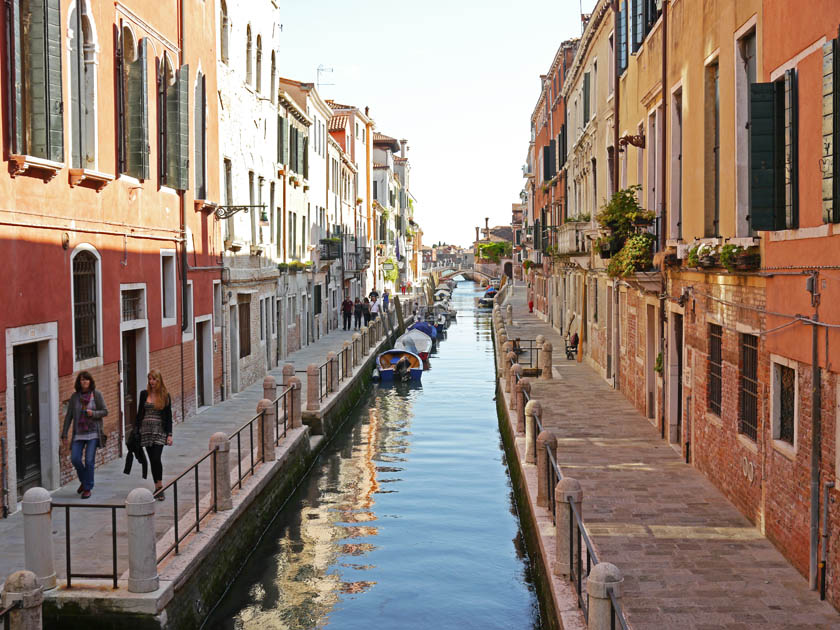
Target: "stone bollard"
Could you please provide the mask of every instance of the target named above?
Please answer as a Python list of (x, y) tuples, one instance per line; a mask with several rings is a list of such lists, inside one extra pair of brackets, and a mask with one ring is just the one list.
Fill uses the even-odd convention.
[(264, 378), (263, 387), (263, 398), (272, 401), (277, 397), (276, 390), (277, 388), (276, 383), (276, 379), (272, 375), (268, 375)]
[(505, 356), (504, 371), (505, 376), (504, 391), (510, 394), (511, 390), (510, 384), (511, 384), (510, 378), (512, 366), (517, 362), (517, 356), (514, 352), (510, 351)]
[(258, 456), (267, 462), (276, 460), (275, 444), (276, 442), (276, 410), (273, 402), (266, 398), (259, 401), (257, 407), (257, 413), (262, 415), (259, 424), (259, 431)]
[(517, 416), (515, 431), (519, 434), (523, 434), (525, 431), (525, 417), (526, 395), (530, 395), (531, 386), (529, 377), (522, 377), (517, 384), (517, 399), (516, 418)]
[(499, 354), (498, 352), (499, 360), (499, 372), (507, 378), (507, 376), (510, 364), (506, 361), (508, 354), (513, 351), (513, 343), (506, 340), (501, 344), (502, 350)]
[(302, 383), (298, 377), (293, 377), (289, 379), (289, 386), (293, 388), (290, 393), (291, 399), (291, 429), (302, 427)]
[(285, 363), (282, 369), (282, 384), (284, 388), (289, 386), (289, 379), (293, 378), (295, 373), (294, 364), (290, 363)]
[(129, 569), (128, 586), (129, 592), (138, 593), (146, 593), (156, 591), (159, 587), (159, 577), (157, 571), (155, 528), (155, 498), (147, 488), (134, 488), (125, 499), (127, 522), (128, 550)]
[(606, 562), (601, 562), (593, 567), (588, 577), (587, 590), (589, 597), (589, 603), (588, 630), (609, 630), (612, 626), (612, 609), (609, 593), (610, 589), (616, 599), (620, 604), (621, 592), (621, 586), (623, 582), (622, 572), (613, 564)]
[(535, 340), (535, 344), (538, 350), (541, 350), (544, 343), (545, 343), (545, 339), (544, 335), (539, 335), (538, 334)]
[(574, 517), (570, 512), (569, 504), (573, 502), (579, 514), (582, 514), (582, 501), (583, 493), (579, 481), (570, 477), (565, 477), (556, 484), (554, 491), (555, 495), (556, 550), (555, 555), (555, 562), (553, 570), (554, 575), (568, 578), (570, 574), (571, 553), (570, 548), (570, 541), (574, 529), (572, 525)]
[(525, 460), (527, 464), (535, 464), (536, 460), (535, 445), (535, 436), (537, 428), (536, 418), (540, 416), (542, 411), (540, 401), (532, 400), (525, 405), (525, 441), (526, 445), (525, 454)]
[(360, 331), (361, 339), (361, 356), (364, 357), (367, 355), (368, 351), (369, 327), (367, 326), (363, 326)]
[(361, 351), (361, 335), (358, 333), (354, 333), (352, 337), (353, 359), (353, 367), (359, 366)]
[(540, 375), (540, 380), (553, 380), (552, 367), (552, 355), (553, 347), (550, 342), (545, 342), (542, 347), (540, 364), (542, 367)]
[(328, 378), (329, 382), (328, 391), (332, 393), (336, 392), (339, 387), (339, 367), (337, 355), (335, 352), (328, 352), (326, 357), (328, 362)]
[(505, 311), (506, 309), (506, 322), (509, 326), (513, 324), (513, 309), (512, 305), (507, 305)]
[(45, 591), (56, 587), (56, 576), (53, 551), (51, 513), (51, 497), (47, 489), (37, 487), (28, 489), (22, 498), (22, 509), (24, 524), (24, 546), (25, 556), (24, 565), (26, 569), (35, 573), (39, 584)]
[(556, 449), (557, 442), (556, 437), (553, 433), (547, 430), (543, 430), (537, 437), (536, 451), (537, 469), (537, 505), (543, 507), (549, 506), (549, 497), (548, 493), (553, 490), (548, 487), (549, 471), (550, 462), (546, 450), (547, 446), (554, 453)]
[(522, 367), (517, 363), (510, 368), (510, 378), (509, 389), (511, 393), (509, 405), (510, 410), (516, 410), (517, 401), (515, 393), (515, 387), (522, 374)]
[(352, 376), (352, 354), (353, 350), (349, 341), (344, 341), (342, 347), (343, 348), (342, 359), (343, 365), (342, 365), (344, 377), (345, 379)]
[(319, 409), (320, 401), (319, 395), (320, 387), (320, 379), (319, 366), (315, 364), (310, 364), (307, 368), (307, 400), (306, 409), (309, 411), (315, 411)]
[(216, 509), (220, 511), (228, 510), (232, 509), (232, 492), (230, 478), (230, 441), (225, 433), (221, 432), (217, 432), (212, 435), (209, 442), (209, 450), (213, 451), (215, 448), (216, 453), (211, 459), (211, 463), (212, 475), (214, 479), (214, 488), (216, 495)]
[(0, 608), (7, 608), (19, 602), (21, 605), (8, 613), (8, 629), (13, 630), (42, 630), (42, 613), (43, 593), (37, 577), (33, 572), (26, 570), (13, 572), (5, 581), (0, 604)]

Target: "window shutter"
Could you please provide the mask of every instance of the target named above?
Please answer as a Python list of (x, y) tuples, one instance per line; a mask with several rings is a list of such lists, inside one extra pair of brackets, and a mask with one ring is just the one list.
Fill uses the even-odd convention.
[(543, 180), (547, 181), (551, 178), (550, 171), (550, 150), (549, 146), (543, 146)]
[(180, 190), (187, 190), (189, 186), (189, 71), (188, 64), (184, 64), (178, 69), (175, 89), (177, 90), (177, 133), (171, 140), (177, 147), (177, 174), (174, 183), (176, 188)]
[(756, 83), (750, 85), (750, 176), (751, 180), (750, 193), (750, 225), (753, 230), (777, 230), (777, 208), (779, 204), (777, 177), (778, 153), (782, 148), (776, 146), (776, 112), (777, 86), (773, 83)]
[(282, 161), (285, 165), (290, 166), (290, 127), (289, 122), (287, 118), (283, 118), (283, 157)]
[(588, 124), (590, 117), (590, 99), (591, 77), (590, 72), (586, 72), (584, 75), (583, 88), (583, 107), (584, 125)]
[(127, 146), (126, 137), (127, 131), (126, 109), (125, 105), (126, 101), (126, 87), (127, 75), (123, 53), (123, 38), (121, 26), (116, 35), (115, 40), (117, 45), (115, 59), (118, 82), (116, 93), (117, 107), (117, 165), (119, 173), (127, 172)]
[(29, 32), (23, 43), (28, 49), (28, 67), (23, 70), (27, 76), (21, 76), (23, 90), (29, 98), (28, 106), (23, 126), (29, 128), (30, 133), (29, 142), (24, 139), (23, 151), (27, 154), (48, 159), (52, 159), (48, 150), (48, 95), (47, 84), (48, 72), (46, 48), (46, 8), (44, 0), (28, 2), (28, 15), (21, 15), (22, 19), (29, 18)]
[(549, 144), (550, 164), (550, 168), (549, 172), (552, 179), (556, 173), (557, 147), (556, 140), (552, 139)]
[(82, 168), (85, 162), (84, 129), (84, 116), (81, 109), (83, 105), (82, 86), (85, 69), (83, 52), (84, 46), (81, 24), (81, 11), (77, 7), (72, 25), (73, 29), (73, 40), (74, 48), (70, 53), (70, 64), (71, 70), (70, 74), (71, 116), (71, 167)]
[(635, 0), (632, 28), (634, 32), (633, 43), (633, 52), (638, 51), (644, 39), (643, 1), (644, 0)]
[(11, 22), (11, 26), (8, 32), (12, 41), (9, 43), (10, 55), (8, 62), (9, 80), (11, 88), (13, 112), (11, 118), (11, 123), (13, 127), (11, 131), (11, 149), (13, 154), (23, 153), (23, 100), (22, 77), (22, 54), (20, 24), (20, 0), (13, 0), (11, 7), (11, 14), (9, 18)]
[(302, 175), (303, 173), (303, 135), (298, 129), (296, 140), (296, 157), (295, 164), (296, 162), (295, 172)]
[(617, 57), (619, 66), (618, 71), (619, 75), (623, 73), (627, 66), (627, 7), (626, 5), (618, 11), (618, 35), (617, 39), (618, 53)]
[(278, 114), (277, 121), (277, 144), (276, 163), (283, 163), (283, 137), (284, 127), (283, 125), (284, 121), (283, 117)]
[(47, 139), (49, 159), (58, 162), (64, 162), (63, 131), (63, 114), (62, 67), (61, 58), (62, 54), (60, 8), (60, 0), (46, 0), (46, 22), (45, 26), (46, 44), (46, 85), (47, 119), (48, 135)]
[(128, 65), (126, 93), (126, 108), (128, 112), (127, 129), (127, 173), (140, 179), (149, 179), (148, 117), (146, 60), (147, 56), (147, 39), (140, 40), (138, 59)]
[(309, 138), (306, 136), (304, 136), (302, 145), (303, 149), (303, 175), (304, 179), (308, 179), (309, 175), (309, 154), (308, 156)]
[(785, 125), (785, 160), (784, 164), (785, 192), (785, 214), (784, 228), (789, 229), (795, 229), (798, 225), (798, 105), (797, 72), (795, 68), (785, 71), (784, 89)]
[(838, 164), (837, 155), (839, 126), (836, 120), (838, 112), (838, 93), (836, 84), (838, 72), (838, 39), (826, 43), (823, 48), (823, 123), (822, 132), (823, 136), (822, 175), (822, 197), (823, 221), (827, 223), (835, 223), (840, 222), (840, 207), (838, 207)]

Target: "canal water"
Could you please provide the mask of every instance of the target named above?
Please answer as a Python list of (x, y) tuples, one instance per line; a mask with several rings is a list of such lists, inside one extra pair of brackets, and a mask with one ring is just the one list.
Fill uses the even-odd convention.
[(204, 626), (213, 629), (305, 630), (324, 627), (367, 630), (541, 628), (539, 608), (520, 529), (497, 422), (490, 313), (475, 311), (475, 297), (481, 294), (473, 282), (460, 282), (452, 297), (459, 315), (431, 358), (431, 369), (423, 373), (421, 385), (374, 386), (349, 419), (345, 429), (324, 451), (308, 477), (278, 515), (238, 577)]

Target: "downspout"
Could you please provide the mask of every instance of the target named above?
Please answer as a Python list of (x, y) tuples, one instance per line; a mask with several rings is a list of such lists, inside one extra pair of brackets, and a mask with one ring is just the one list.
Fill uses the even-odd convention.
[(821, 434), (821, 373), (819, 363), (818, 335), (819, 331), (818, 317), (819, 297), (819, 272), (815, 271), (811, 277), (812, 287), (812, 303), (815, 309), (813, 317), (812, 332), (812, 432), (810, 462), (810, 551), (809, 586), (811, 590), (816, 590), (817, 586), (819, 535), (819, 497)]
[[(613, 140), (614, 152), (613, 173), (614, 190), (620, 190), (619, 125), (620, 96), (618, 35), (619, 22), (618, 17), (619, 8), (617, 0), (613, 0), (612, 5), (614, 20), (614, 33), (613, 37), (614, 49), (614, 60), (613, 105), (614, 109), (613, 116)], [(613, 385), (614, 389), (620, 390), (620, 342), (619, 335), (620, 331), (619, 310), (620, 301), (619, 290), (619, 285), (616, 281), (614, 285), (613, 323), (614, 329), (612, 337), (613, 341)]]
[[(663, 0), (662, 7), (662, 103), (661, 138), (659, 155), (662, 162), (661, 206), (658, 230), (658, 243), (659, 251), (663, 251), (665, 247), (665, 235), (667, 200), (667, 161), (665, 157), (666, 153), (667, 123), (667, 95), (667, 49), (668, 23), (667, 16), (668, 0)], [(661, 275), (660, 308), (660, 351), (663, 357), (662, 366), (662, 385), (660, 410), (661, 434), (664, 440), (666, 416), (665, 412), (667, 387), (669, 380), (668, 371), (665, 367), (667, 353), (666, 320), (667, 315), (665, 306), (667, 291), (667, 281), (664, 264)], [(677, 422), (682, 422), (682, 418), (678, 418)]]
[[(187, 270), (186, 213), (186, 191), (182, 189), (179, 193), (180, 227), (180, 231), (182, 239), (181, 248), (181, 282), (182, 304), (182, 317), (180, 347), (181, 409), (181, 421), (185, 420), (186, 410), (184, 384), (185, 377), (183, 333), (188, 329), (188, 308), (187, 297), (188, 287)], [(181, 65), (183, 65), (186, 57), (185, 40), (185, 15), (184, 0), (179, 0), (180, 22), (180, 43)]]
[(824, 484), (823, 489), (823, 525), (822, 542), (820, 567), (820, 599), (825, 601), (826, 578), (827, 547), (829, 538), (828, 531), (828, 523), (829, 511), (828, 507), (829, 499), (829, 490), (835, 487), (835, 483), (830, 481)]

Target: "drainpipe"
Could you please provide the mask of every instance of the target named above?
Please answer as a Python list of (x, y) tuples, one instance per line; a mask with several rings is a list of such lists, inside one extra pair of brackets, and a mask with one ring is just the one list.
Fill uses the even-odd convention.
[[(187, 268), (188, 264), (187, 257), (186, 226), (186, 191), (179, 191), (180, 231), (182, 239), (181, 248), (181, 283), (182, 305), (182, 316), (180, 348), (181, 408), (181, 421), (185, 420), (186, 410), (184, 384), (185, 377), (183, 332), (188, 329), (188, 304), (187, 297), (188, 289)], [(185, 15), (184, 0), (180, 0), (179, 4), (180, 18), (180, 34), (181, 66), (186, 59)]]
[(829, 490), (835, 486), (834, 482), (829, 481), (824, 484), (823, 489), (823, 531), (822, 536), (821, 559), (819, 566), (820, 570), (820, 599), (825, 601), (826, 575), (827, 547), (829, 535), (828, 534), (828, 512)]
[(614, 118), (613, 123), (614, 127), (613, 134), (614, 158), (613, 171), (613, 177), (615, 190), (620, 190), (619, 177), (620, 173), (619, 158), (619, 110), (620, 106), (619, 91), (619, 68), (618, 37), (618, 0), (613, 0), (612, 5), (614, 20), (614, 45), (615, 49), (614, 60), (614, 77), (613, 94)]
[[(667, 201), (666, 187), (667, 175), (666, 145), (667, 129), (667, 72), (668, 0), (663, 0), (662, 7), (662, 76), (661, 80), (662, 90), (661, 138), (659, 155), (662, 162), (661, 204), (659, 216), (659, 222), (658, 247), (661, 252), (665, 247), (665, 232)], [(664, 367), (666, 363), (665, 359), (667, 355), (666, 319), (667, 315), (665, 306), (667, 291), (667, 281), (663, 264), (661, 279), (660, 304), (660, 351), (663, 356), (662, 384), (660, 411), (661, 433), (663, 440), (665, 437), (666, 407), (666, 393), (669, 382), (668, 370)], [(679, 417), (678, 422), (683, 420)]]
[(821, 431), (821, 373), (819, 363), (818, 336), (819, 330), (818, 320), (819, 292), (818, 284), (819, 280), (819, 272), (815, 271), (809, 279), (809, 289), (812, 294), (812, 303), (815, 308), (812, 327), (812, 432), (810, 462), (811, 466), (810, 477), (810, 558), (809, 585), (811, 590), (815, 590), (817, 586), (819, 535), (819, 498)]

